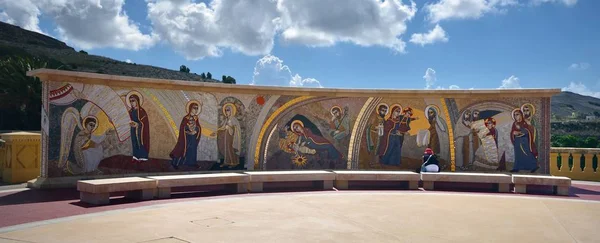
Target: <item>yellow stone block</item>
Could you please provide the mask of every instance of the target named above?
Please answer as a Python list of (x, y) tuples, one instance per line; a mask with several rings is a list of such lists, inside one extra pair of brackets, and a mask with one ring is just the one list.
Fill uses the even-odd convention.
[(0, 139), (5, 141), (0, 150), (0, 164), (2, 168), (2, 180), (7, 183), (21, 183), (36, 178), (40, 175), (41, 147), (41, 135), (37, 133), (19, 132), (15, 132), (13, 133), (8, 133), (0, 134)]

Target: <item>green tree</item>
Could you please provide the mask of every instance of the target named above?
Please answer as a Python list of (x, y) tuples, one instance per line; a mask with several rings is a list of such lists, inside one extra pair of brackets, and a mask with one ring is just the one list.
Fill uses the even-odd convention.
[(41, 92), (42, 88), (40, 80), (36, 77), (30, 77), (26, 75), (26, 71), (48, 67), (47, 62), (38, 58), (20, 57), (8, 57), (0, 61), (0, 117), (4, 117), (0, 121), (0, 130), (39, 130), (41, 121)]
[(202, 79), (206, 79), (207, 77), (205, 73), (201, 73), (200, 76)]
[(209, 72), (207, 72), (206, 77), (208, 79), (212, 79), (212, 74)]
[(579, 139), (576, 137), (572, 135), (560, 136), (561, 135), (556, 135), (552, 137), (551, 138), (551, 142), (552, 146), (559, 147), (578, 147), (579, 145)]
[(232, 77), (231, 76), (227, 76), (223, 75), (223, 83), (234, 84), (236, 84), (236, 80)]
[(87, 55), (89, 54), (85, 51), (83, 50), (81, 50), (78, 52), (86, 55)]
[(589, 148), (594, 148), (598, 147), (599, 143), (598, 139), (594, 137), (587, 137), (586, 139), (582, 141), (582, 146), (580, 147)]
[(189, 73), (190, 71), (190, 69), (184, 65), (181, 65), (180, 68), (180, 72), (182, 72)]

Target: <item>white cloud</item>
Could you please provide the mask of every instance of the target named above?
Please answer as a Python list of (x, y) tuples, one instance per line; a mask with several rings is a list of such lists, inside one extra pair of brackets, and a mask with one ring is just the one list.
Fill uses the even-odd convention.
[(319, 81), (313, 78), (308, 78), (302, 79), (298, 74), (294, 75), (294, 76), (290, 82), (290, 86), (295, 87), (300, 87), (319, 88), (323, 88)]
[(568, 68), (568, 70), (574, 71), (581, 70), (585, 70), (591, 67), (592, 66), (588, 63), (583, 62), (581, 63), (575, 63), (571, 64)]
[(33, 31), (40, 33), (44, 33), (39, 29), (39, 21), (38, 17), (41, 13), (39, 8), (29, 0), (0, 0), (0, 21), (6, 22), (10, 24), (16, 25), (28, 30)]
[(579, 83), (571, 82), (570, 82), (569, 86), (565, 87), (562, 88), (562, 91), (569, 91), (575, 93), (581, 94), (582, 95), (589, 96), (597, 98), (600, 98), (600, 92), (596, 92), (592, 91), (584, 84), (580, 82)]
[(363, 46), (383, 46), (398, 52), (404, 52), (405, 44), (400, 37), (406, 30), (406, 22), (413, 18), (417, 10), (416, 4), (406, 5), (398, 0), (383, 1), (377, 0), (346, 0), (343, 5), (337, 0), (265, 0), (261, 1), (247, 0), (212, 0), (209, 4), (187, 0), (172, 1), (160, 0), (148, 0), (148, 18), (152, 22), (154, 30), (164, 40), (171, 44), (175, 50), (189, 59), (199, 59), (209, 56), (217, 57), (222, 55), (224, 48), (250, 55), (267, 55), (272, 50), (275, 36), (280, 32), (283, 41), (315, 47), (332, 46), (339, 42), (347, 42)]
[(304, 87), (316, 87), (321, 88), (322, 86), (319, 81), (313, 78), (303, 78), (298, 74), (293, 75), (289, 67), (283, 64), (283, 60), (273, 55), (266, 55), (258, 60), (255, 65), (253, 79), (250, 85), (273, 86), (281, 86)]
[(217, 57), (222, 55), (222, 48), (226, 48), (249, 55), (259, 55), (268, 54), (275, 44), (273, 39), (276, 33), (278, 20), (277, 4), (272, 0), (268, 1), (234, 0), (213, 0), (208, 5), (203, 2), (196, 3), (189, 0), (168, 1), (164, 0), (149, 0), (148, 5), (148, 17), (152, 24), (155, 32), (172, 46), (174, 50), (188, 59), (195, 60), (208, 56)]
[[(457, 85), (450, 85), (448, 88), (440, 86), (438, 86), (437, 85), (436, 90), (458, 90), (461, 88)], [(471, 89), (473, 89), (472, 87)]]
[(442, 20), (449, 19), (476, 19), (482, 16), (486, 12), (490, 11), (491, 7), (486, 0), (442, 0), (438, 2), (433, 4), (425, 4), (424, 9), (429, 13), (428, 17), (431, 22), (436, 23)]
[(537, 6), (544, 3), (549, 3), (560, 2), (567, 6), (572, 6), (576, 4), (578, 0), (529, 0), (525, 1), (511, 0), (441, 0), (432, 4), (425, 4), (424, 9), (428, 14), (427, 19), (434, 24), (444, 20), (459, 19), (477, 19), (483, 16), (487, 13), (502, 13), (506, 12), (508, 8), (522, 5), (521, 3), (529, 2), (531, 6)]
[(509, 78), (502, 80), (502, 85), (498, 88), (501, 89), (518, 89), (522, 88), (520, 84), (520, 82), (519, 78), (513, 75), (512, 74)]
[(577, 0), (531, 0), (531, 3), (534, 5), (539, 5), (545, 3), (561, 3), (569, 7), (573, 6), (579, 1)]
[(428, 44), (432, 44), (436, 42), (447, 42), (448, 40), (446, 33), (442, 27), (437, 24), (436, 25), (432, 30), (431, 30), (427, 33), (417, 33), (412, 35), (410, 41), (410, 42), (423, 46)]
[(436, 72), (434, 69), (430, 68), (429, 67), (426, 71), (424, 76), (423, 77), (424, 81), (425, 79), (425, 89), (430, 89), (435, 83), (437, 81)]
[(129, 59), (126, 59), (125, 62), (127, 63), (131, 63), (133, 62)]
[[(434, 84), (436, 83), (437, 79), (436, 71), (434, 69), (430, 68), (429, 67), (426, 71), (424, 76), (423, 77), (424, 81), (425, 79), (425, 89), (429, 89), (433, 88)], [(439, 90), (447, 90), (445, 89), (456, 90), (461, 88), (457, 85), (450, 85), (448, 88), (440, 86), (438, 86), (434, 89)]]
[(303, 44), (310, 46), (331, 46), (338, 42), (348, 42), (363, 46), (384, 46), (402, 54), (406, 45), (400, 37), (407, 29), (406, 22), (413, 18), (417, 10), (416, 4), (412, 0), (410, 5), (403, 4), (401, 0), (391, 0), (387, 1), (375, 0), (345, 0), (341, 5), (339, 0), (278, 0), (277, 8), (280, 13), (281, 19), (282, 36), (284, 41)]
[(39, 15), (43, 14), (54, 20), (60, 39), (81, 48), (88, 49), (104, 47), (113, 47), (134, 50), (140, 50), (151, 46), (157, 41), (155, 36), (141, 33), (136, 23), (132, 22), (123, 10), (124, 0), (99, 0), (95, 1), (85, 0), (0, 0), (0, 6), (4, 11), (4, 15), (9, 17), (9, 21), (29, 30), (40, 32), (39, 25)]

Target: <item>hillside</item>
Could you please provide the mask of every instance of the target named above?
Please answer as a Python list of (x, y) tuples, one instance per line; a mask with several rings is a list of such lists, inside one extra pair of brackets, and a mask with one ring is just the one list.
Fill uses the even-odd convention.
[(577, 113), (579, 115), (579, 119), (585, 118), (586, 115), (594, 115), (600, 118), (600, 99), (588, 96), (585, 96), (570, 92), (564, 91), (557, 95), (553, 96), (551, 102), (551, 106), (552, 114), (554, 118), (563, 118), (572, 116), (573, 113)]
[(23, 29), (17, 26), (0, 22), (0, 58), (7, 56), (14, 55), (36, 57), (46, 60), (54, 66), (64, 70), (129, 76), (140, 77), (184, 80), (210, 82), (221, 82), (213, 79), (203, 79), (198, 75), (194, 73), (187, 73), (153, 66), (130, 63), (99, 56), (79, 52), (60, 41), (45, 35)]

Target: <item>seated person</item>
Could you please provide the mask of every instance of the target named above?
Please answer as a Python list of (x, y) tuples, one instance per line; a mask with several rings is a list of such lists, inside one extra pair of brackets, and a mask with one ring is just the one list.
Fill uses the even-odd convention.
[(420, 169), (420, 172), (439, 172), (440, 170), (439, 166), (439, 162), (436, 155), (434, 154), (432, 149), (431, 148), (427, 148), (424, 153), (423, 159), (424, 163), (422, 165)]

